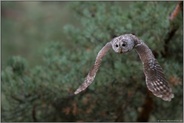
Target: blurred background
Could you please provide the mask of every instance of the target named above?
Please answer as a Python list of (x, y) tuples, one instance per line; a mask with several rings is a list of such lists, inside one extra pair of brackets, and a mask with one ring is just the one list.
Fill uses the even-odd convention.
[(42, 52), (43, 45), (49, 42), (56, 40), (60, 41), (60, 40), (64, 41), (66, 36), (63, 33), (63, 26), (70, 23), (75, 24), (76, 21), (75, 21), (71, 11), (67, 5), (69, 4), (66, 2), (2, 2), (2, 27), (3, 33), (2, 37), (3, 53), (2, 58), (3, 56), (3, 62), (2, 60), (3, 66), (3, 68), (7, 59), (14, 55), (20, 55), (26, 58), (30, 61), (30, 65), (33, 66), (37, 64), (41, 63), (41, 58), (39, 53)]
[[(59, 122), (63, 121), (86, 122), (92, 121), (115, 122), (148, 121), (146, 122), (161, 121), (183, 121), (183, 111), (183, 52), (183, 3), (179, 2), (87, 2), (7, 2), (3, 1), (1, 4), (1, 24), (2, 48), (1, 95), (1, 117), (3, 122), (45, 122)], [(145, 42), (152, 50), (156, 58), (162, 67), (166, 77), (173, 90), (175, 96), (171, 102), (166, 102), (156, 97), (147, 89), (144, 75), (142, 65), (138, 56), (135, 51), (130, 52), (122, 55), (116, 54), (111, 50), (102, 61), (101, 67), (92, 85), (85, 91), (78, 95), (74, 96), (73, 93), (84, 80), (88, 72), (92, 66), (99, 50), (109, 41), (115, 37), (126, 33), (133, 33)]]

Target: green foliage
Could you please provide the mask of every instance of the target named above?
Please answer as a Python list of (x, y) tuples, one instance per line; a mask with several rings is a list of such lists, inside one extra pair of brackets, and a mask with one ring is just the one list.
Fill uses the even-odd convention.
[[(65, 34), (67, 39), (63, 38), (58, 39), (58, 35), (61, 30), (57, 27), (60, 23), (56, 20), (56, 26), (47, 25), (40, 30), (33, 31), (33, 33), (41, 33), (42, 30), (52, 37), (43, 38), (50, 41), (44, 45), (44, 49), (40, 57), (43, 60), (41, 64), (34, 67), (29, 66), (30, 61), (18, 56), (14, 56), (7, 61), (8, 63), (1, 73), (2, 87), (2, 121), (22, 121), (26, 122), (33, 121), (83, 121), (135, 121), (144, 107), (143, 105), (146, 99), (147, 89), (141, 63), (135, 51), (122, 55), (116, 54), (110, 51), (103, 60), (101, 67), (92, 85), (84, 92), (76, 96), (72, 94), (78, 86), (82, 83), (90, 68), (93, 65), (96, 55), (106, 42), (110, 41), (113, 37), (127, 33), (133, 33), (145, 41), (157, 56), (158, 61), (164, 69), (166, 76), (174, 91), (175, 97), (171, 102), (166, 102), (152, 95), (151, 96), (152, 102), (148, 108), (153, 107), (149, 117), (148, 121), (169, 120), (182, 120), (182, 103), (183, 92), (181, 84), (183, 76), (183, 54), (182, 50), (183, 46), (182, 39), (183, 34), (182, 27), (182, 19), (178, 20), (172, 24), (168, 19), (169, 14), (174, 8), (177, 2), (132, 2), (128, 3), (120, 2), (70, 2), (68, 6), (75, 15), (75, 24), (69, 24), (64, 27)], [(175, 34), (167, 45), (170, 50), (166, 52), (167, 57), (163, 55), (165, 42), (164, 41), (173, 25), (178, 27)], [(43, 17), (38, 13), (33, 13), (31, 8), (29, 16), (33, 16), (38, 26), (42, 25)], [(7, 24), (6, 20), (2, 25)], [(33, 39), (36, 37), (33, 34)]]
[(16, 75), (22, 75), (26, 68), (26, 63), (25, 59), (23, 59), (19, 56), (15, 57), (11, 57), (13, 58), (9, 59), (7, 63), (9, 64), (7, 66), (11, 67), (13, 72), (16, 73), (18, 74)]

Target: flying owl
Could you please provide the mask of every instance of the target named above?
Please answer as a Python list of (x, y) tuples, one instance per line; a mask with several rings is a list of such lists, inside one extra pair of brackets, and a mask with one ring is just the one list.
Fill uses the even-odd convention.
[(161, 67), (155, 58), (152, 52), (149, 48), (142, 40), (138, 39), (135, 35), (131, 34), (126, 34), (116, 37), (106, 44), (98, 53), (95, 63), (89, 72), (87, 76), (82, 84), (74, 93), (75, 94), (77, 94), (86, 89), (93, 81), (100, 66), (102, 59), (111, 48), (117, 53), (125, 53), (130, 51), (133, 49), (135, 49), (139, 56), (142, 62), (144, 68), (143, 68), (145, 76), (146, 82), (146, 84), (149, 90), (156, 96), (166, 101), (171, 101), (172, 98), (174, 98), (174, 93), (173, 95), (172, 90), (169, 85), (164, 75), (163, 71)]

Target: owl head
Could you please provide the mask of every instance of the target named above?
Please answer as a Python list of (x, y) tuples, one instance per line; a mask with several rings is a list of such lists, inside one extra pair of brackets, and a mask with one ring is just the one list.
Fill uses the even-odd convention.
[(133, 48), (135, 44), (133, 39), (132, 37), (131, 39), (129, 34), (124, 34), (126, 35), (119, 36), (113, 39), (111, 43), (113, 50), (117, 53), (125, 53), (133, 49)]

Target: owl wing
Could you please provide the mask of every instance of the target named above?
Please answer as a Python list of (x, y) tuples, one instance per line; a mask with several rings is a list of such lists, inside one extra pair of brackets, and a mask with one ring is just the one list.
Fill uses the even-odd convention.
[(106, 54), (109, 50), (110, 48), (111, 50), (112, 45), (111, 47), (111, 42), (108, 42), (98, 53), (98, 55), (97, 55), (95, 63), (89, 72), (87, 76), (81, 86), (79, 86), (79, 88), (73, 93), (76, 94), (80, 93), (80, 92), (85, 90), (93, 81), (100, 66), (102, 59)]
[(145, 62), (144, 65), (144, 73), (146, 77), (146, 84), (149, 90), (156, 96), (161, 98), (166, 101), (171, 101), (171, 100), (174, 96), (173, 92), (172, 94), (172, 89), (170, 88), (168, 83), (166, 79), (162, 69), (160, 65), (159, 64), (156, 59), (151, 59), (149, 60), (147, 61), (149, 62)]
[(173, 97), (174, 99), (174, 93), (173, 95), (172, 90), (169, 85), (166, 79), (162, 69), (161, 67), (155, 58), (152, 52), (149, 48), (144, 42), (140, 41), (138, 42), (140, 42), (135, 48), (144, 66), (144, 72), (146, 79), (146, 84), (149, 90), (156, 96), (161, 98), (166, 101), (170, 101)]

